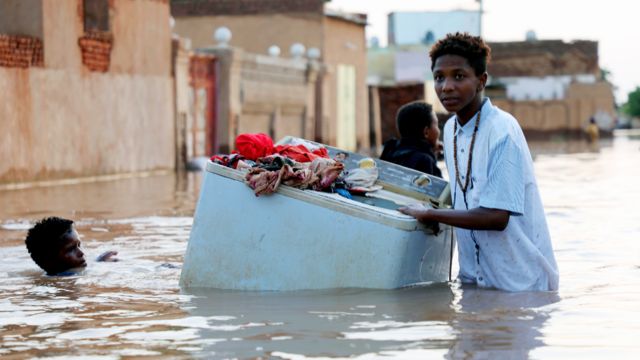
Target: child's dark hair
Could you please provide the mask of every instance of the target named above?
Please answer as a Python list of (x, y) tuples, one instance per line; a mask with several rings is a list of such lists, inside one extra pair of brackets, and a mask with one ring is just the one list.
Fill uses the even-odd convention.
[(431, 60), (431, 68), (433, 71), (436, 60), (443, 55), (458, 55), (466, 59), (474, 70), (476, 75), (478, 76), (486, 72), (491, 55), (491, 49), (480, 36), (473, 36), (467, 33), (456, 32), (455, 34), (448, 33), (445, 38), (441, 39), (434, 44), (429, 53)]
[(416, 101), (403, 105), (398, 111), (396, 117), (397, 130), (402, 138), (424, 138), (424, 131), (425, 127), (430, 127), (433, 120), (432, 112), (433, 114), (432, 106), (422, 101)]
[(73, 221), (57, 217), (49, 217), (41, 220), (34, 225), (28, 232), (25, 242), (27, 249), (35, 263), (48, 273), (56, 270), (50, 269), (45, 268), (47, 263), (45, 260), (57, 253), (60, 247), (64, 242), (63, 236), (72, 228)]

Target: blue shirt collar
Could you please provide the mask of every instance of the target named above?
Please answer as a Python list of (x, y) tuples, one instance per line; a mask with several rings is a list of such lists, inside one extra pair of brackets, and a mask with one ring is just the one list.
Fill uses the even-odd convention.
[[(463, 127), (458, 122), (457, 132), (458, 134), (467, 132), (472, 133), (476, 123), (478, 114), (477, 112)], [(486, 119), (488, 114), (491, 110), (493, 106), (489, 98), (484, 96), (483, 103), (481, 108), (482, 118)], [(456, 123), (458, 120), (457, 115), (455, 119)]]

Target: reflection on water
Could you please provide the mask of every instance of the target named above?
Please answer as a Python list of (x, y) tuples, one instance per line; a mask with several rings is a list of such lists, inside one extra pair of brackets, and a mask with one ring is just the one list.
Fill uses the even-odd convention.
[[(453, 336), (449, 321), (450, 305), (454, 295), (447, 285), (432, 286), (427, 292), (424, 288), (411, 288), (394, 291), (376, 291), (356, 289), (286, 292), (251, 292), (208, 290), (195, 290), (190, 294), (195, 295), (191, 302), (194, 306), (190, 313), (197, 316), (216, 315), (230, 316), (225, 327), (214, 327), (203, 329), (201, 335), (207, 338), (220, 339), (219, 343), (204, 349), (203, 354), (214, 352), (221, 357), (232, 357), (240, 354), (243, 358), (277, 354), (285, 358), (300, 354), (315, 356), (346, 357), (352, 354), (376, 352), (382, 349), (395, 349), (411, 343), (434, 349), (441, 349), (451, 342)], [(233, 341), (240, 336), (242, 341)], [(423, 303), (431, 305), (422, 308)]]
[[(248, 292), (198, 289), (180, 290), (177, 283), (200, 184), (200, 173), (178, 178), (174, 175), (8, 191), (0, 191), (0, 329), (0, 357), (117, 359), (135, 357), (170, 358), (272, 358), (295, 359), (344, 358), (371, 359), (383, 356), (406, 358), (509, 358), (569, 358), (632, 357), (640, 348), (637, 341), (640, 300), (640, 233), (636, 205), (640, 200), (640, 139), (621, 135), (593, 150), (585, 143), (532, 143), (536, 169), (561, 272), (560, 293), (508, 293), (464, 287), (456, 283), (385, 291), (354, 289), (288, 292)], [(88, 259), (108, 250), (119, 250), (120, 263), (91, 263), (82, 275), (67, 277), (46, 277), (30, 260), (22, 242), (27, 229), (35, 220), (52, 214), (75, 219)]]

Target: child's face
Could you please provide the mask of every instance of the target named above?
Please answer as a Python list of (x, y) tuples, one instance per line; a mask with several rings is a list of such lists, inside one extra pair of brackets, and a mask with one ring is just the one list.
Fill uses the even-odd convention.
[(84, 256), (84, 254), (80, 248), (81, 243), (78, 237), (76, 230), (72, 227), (70, 231), (63, 235), (63, 243), (58, 252), (56, 261), (60, 272), (75, 268), (81, 268), (86, 267), (86, 262)]
[(439, 99), (447, 111), (457, 113), (469, 106), (480, 93), (484, 87), (486, 80), (486, 73), (479, 76), (476, 75), (474, 70), (470, 65), (467, 59), (461, 56), (449, 54), (438, 57), (433, 68), (433, 73), (435, 84), (435, 89)]

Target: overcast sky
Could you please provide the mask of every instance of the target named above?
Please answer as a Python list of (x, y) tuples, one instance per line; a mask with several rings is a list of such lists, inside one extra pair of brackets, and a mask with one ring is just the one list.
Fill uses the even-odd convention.
[[(616, 95), (617, 103), (626, 102), (628, 93), (640, 85), (640, 2), (636, 0), (611, 0), (605, 1), (585, 0), (484, 0), (483, 36), (490, 41), (524, 40), (525, 34), (528, 30), (534, 30), (539, 40), (558, 39), (569, 41), (578, 39), (599, 41), (600, 66), (612, 72), (611, 80), (617, 88)], [(368, 13), (370, 24), (367, 28), (367, 37), (377, 36), (382, 44), (387, 43), (387, 14), (394, 11), (415, 11), (469, 9), (478, 9), (477, 0), (332, 0), (328, 3), (331, 8), (354, 12)]]

